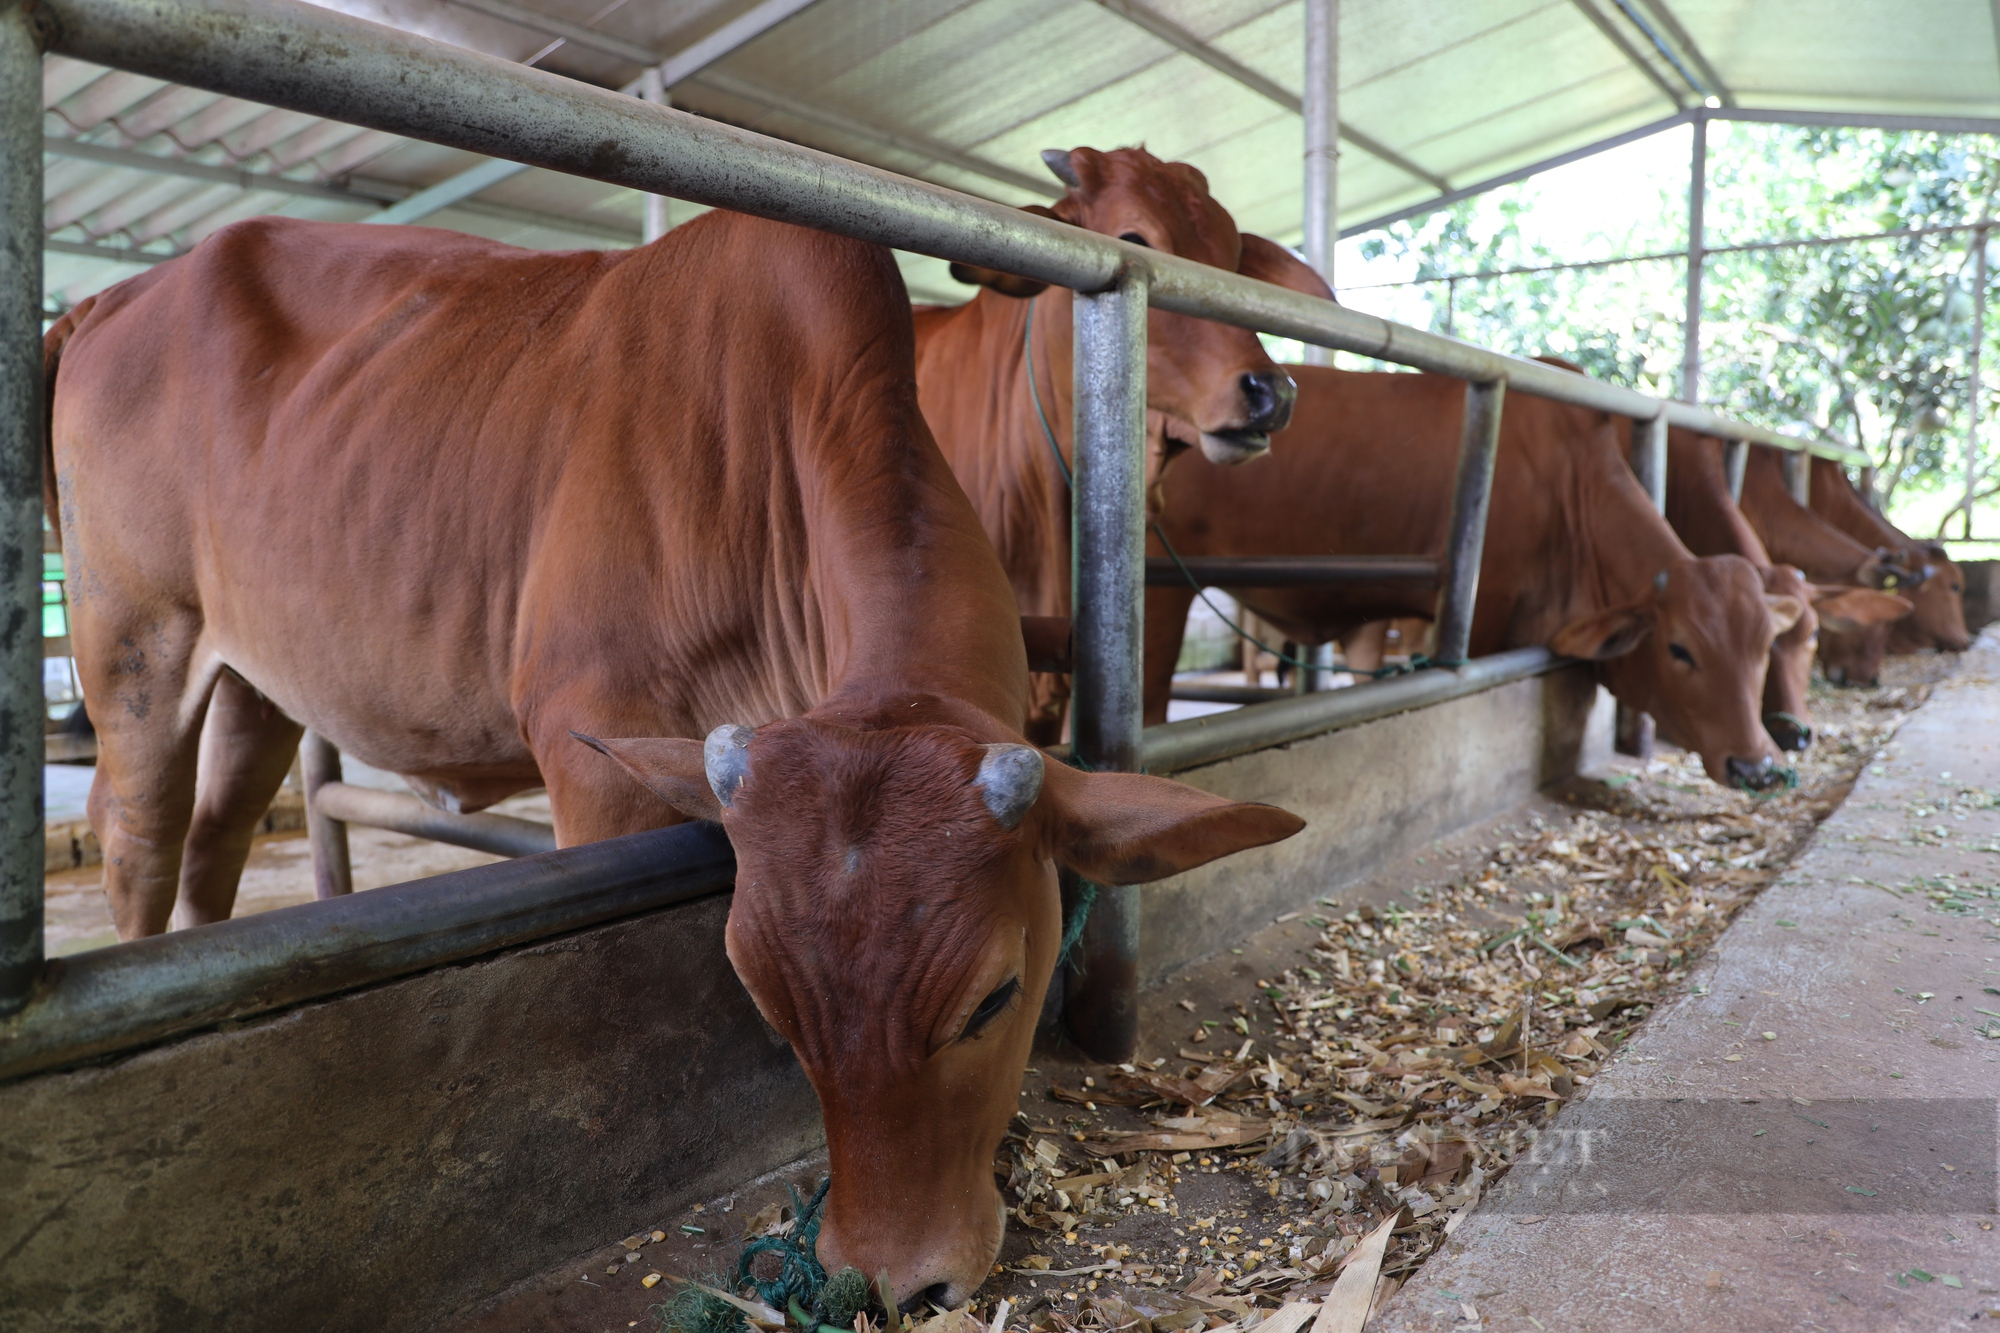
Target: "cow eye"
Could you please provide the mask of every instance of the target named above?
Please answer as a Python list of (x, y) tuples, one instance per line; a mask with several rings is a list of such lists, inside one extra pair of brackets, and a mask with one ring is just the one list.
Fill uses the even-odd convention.
[(1693, 669), (1696, 665), (1693, 655), (1684, 647), (1676, 643), (1669, 643), (1669, 652), (1674, 659)]
[(1150, 244), (1144, 236), (1134, 231), (1128, 231), (1120, 235), (1119, 239), (1132, 244), (1151, 249)]
[(989, 994), (972, 1013), (960, 1035), (961, 1041), (974, 1039), (986, 1027), (1010, 1008), (1021, 993), (1021, 985), (1017, 977), (1008, 980)]

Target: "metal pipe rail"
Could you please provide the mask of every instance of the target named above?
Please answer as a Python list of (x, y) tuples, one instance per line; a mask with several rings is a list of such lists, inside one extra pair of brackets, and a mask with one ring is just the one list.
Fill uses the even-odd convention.
[(733, 851), (719, 824), (694, 823), (593, 843), (83, 952), (53, 962), (32, 1005), (0, 1024), (0, 1080), (144, 1045), (172, 1036), (726, 890), (736, 873)]
[(1148, 557), (1144, 577), (1147, 587), (1185, 587), (1190, 576), (1203, 587), (1251, 587), (1260, 588), (1325, 585), (1330, 583), (1384, 581), (1435, 583), (1441, 578), (1442, 562), (1432, 558), (1407, 556), (1276, 556), (1225, 557), (1183, 556), (1178, 563), (1167, 557)]
[[(4, 589), (17, 620), (38, 608), (42, 430), (40, 339), (41, 170), (39, 54), (44, 50), (214, 92), (565, 173), (1028, 276), (1077, 290), (1077, 456), (1074, 730), (1082, 755), (1098, 768), (1126, 769), (1159, 760), (1182, 766), (1289, 740), (1323, 709), (1353, 709), (1340, 692), (1252, 709), (1141, 745), (1138, 723), (1138, 617), (1144, 582), (1142, 507), (1144, 311), (1150, 305), (1471, 380), (1438, 624), (1441, 658), (1460, 656), (1476, 587), (1500, 403), (1507, 388), (1648, 421), (1658, 417), (1708, 434), (1863, 463), (1858, 451), (1756, 428), (1559, 369), (1402, 326), (1305, 295), (603, 89), (293, 0), (41, 0), (0, 12), (0, 227), (0, 564), (20, 572)], [(43, 966), (38, 726), (0, 726), (0, 1015), (34, 1001), (23, 1021), (44, 1032), (51, 1013), (69, 1014), (72, 1033), (87, 1029), (89, 1005), (116, 1005), (118, 991), (76, 979), (119, 974), (120, 964)], [(1085, 1045), (1109, 1057), (1129, 1042), (1136, 919), (1129, 889), (1101, 898), (1084, 945), (1100, 1030)], [(176, 958), (212, 1002), (277, 992), (259, 960), (233, 952), (231, 943), (278, 913), (106, 951), (136, 959)], [(39, 720), (39, 643), (14, 636), (1, 671), (0, 724), (29, 707)], [(1477, 664), (1363, 690), (1373, 708), (1478, 688), (1488, 668)], [(336, 922), (375, 893), (301, 908), (285, 921)], [(428, 938), (436, 924), (417, 906), (395, 924), (411, 940)], [(525, 861), (463, 873), (502, 883)], [(311, 955), (310, 930), (285, 943)]]
[(358, 786), (340, 781), (321, 785), (312, 797), (319, 810), (329, 819), (386, 830), (510, 858), (521, 858), (556, 850), (554, 830), (548, 824), (487, 812), (455, 814), (439, 810), (413, 795)]

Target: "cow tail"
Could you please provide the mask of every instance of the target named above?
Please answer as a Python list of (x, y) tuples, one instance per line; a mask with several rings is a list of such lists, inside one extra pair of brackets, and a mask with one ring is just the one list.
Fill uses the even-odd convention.
[(57, 380), (63, 349), (95, 305), (96, 297), (92, 295), (62, 315), (44, 337), (43, 468), (42, 483), (45, 511), (59, 553), (62, 548), (60, 513), (53, 455), (53, 411)]

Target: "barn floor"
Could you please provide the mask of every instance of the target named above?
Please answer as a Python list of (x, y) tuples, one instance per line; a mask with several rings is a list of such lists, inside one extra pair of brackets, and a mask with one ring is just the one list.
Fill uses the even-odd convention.
[[(1915, 844), (1853, 852), (1855, 806), (1814, 837), (1864, 767), (1866, 816), (1901, 837), (1907, 820), (1967, 822), (1952, 838), (1994, 846), (2000, 820), (1963, 794), (1941, 815), (1931, 745), (1989, 745), (2000, 647), (1986, 641), (1902, 742), (1888, 737), (1958, 663), (1935, 656), (1893, 660), (1881, 690), (1815, 691), (1822, 736), (1794, 792), (1767, 802), (1713, 788), (1685, 756), (1626, 762), (1409, 856), (1340, 896), (1319, 918), (1296, 913), (1144, 995), (1141, 1060), (1125, 1072), (1083, 1063), (1068, 1049), (1038, 1049), (1001, 1162), (1017, 1217), (978, 1307), (1010, 1299), (1013, 1328), (1246, 1327), (1277, 1302), (1320, 1298), (1363, 1230), (1401, 1206), (1376, 1326), (1414, 1329), (1672, 1327), (1725, 1320), (1751, 1327), (1803, 1327), (1820, 1309), (1796, 1302), (1789, 1262), (1845, 1241), (1840, 1262), (1874, 1266), (1927, 1327), (1970, 1312), (1993, 1276), (1960, 1253), (1987, 1253), (1993, 1194), (1990, 1100), (1984, 1156), (1953, 1164), (1953, 1186), (1983, 1169), (1985, 1218), (1944, 1223), (1914, 1211), (1863, 1225), (1749, 1215), (1727, 1224), (1627, 1211), (1564, 1218), (1545, 1200), (1531, 1214), (1503, 1187), (1539, 1138), (1616, 1097), (1681, 1097), (1682, 1067), (1710, 1058), (1715, 1090), (1771, 1099), (1774, 1080), (1812, 1101), (1842, 1092), (1802, 1078), (1806, 1066), (1839, 1058), (1872, 1071), (1847, 1096), (1894, 1094), (1964, 1095), (1986, 1064), (1973, 988), (1928, 1026), (1899, 994), (1871, 1029), (1842, 987), (1848, 927), (1897, 930), (1908, 938), (1851, 937), (1901, 952), (1895, 984), (1946, 993), (1942, 969), (1979, 966), (1938, 952), (1997, 934), (1968, 915), (1970, 900), (1855, 886), (1826, 907), (1826, 856), (1888, 858), (1844, 871), (1899, 886), (1952, 869)], [(441, 1333), (652, 1328), (673, 1276), (724, 1277), (747, 1235), (778, 1220), (790, 1184), (807, 1193), (826, 1168), (820, 1158), (668, 1218), (607, 1218), (606, 1248), (562, 1264), (448, 1324)], [(1590, 963), (1587, 982), (1536, 950), (1451, 949), (1447, 934), (1497, 940), (1551, 898), (1574, 918), (1645, 917), (1677, 938), (1669, 951), (1584, 934), (1562, 948)], [(1494, 1019), (1525, 1002), (1522, 1046), (1562, 1060), (1557, 1081), (1516, 1059), (1517, 1074), (1471, 1071), (1491, 1096), (1465, 1096), (1420, 1073), (1472, 1048), (1505, 1045)], [(1482, 973), (1476, 991), (1434, 974), (1414, 998), (1357, 969), (1352, 983), (1333, 979), (1327, 960), (1340, 953), (1447, 958), (1442, 970)], [(1213, 1106), (1162, 1128), (1175, 1109), (1132, 1090), (1147, 1077), (1227, 1077)], [(1139, 1151), (1118, 1136), (1196, 1129), (1213, 1149)], [(1812, 975), (1746, 976), (1789, 951), (1831, 961)], [(2000, 792), (2000, 754), (1979, 767), (1954, 753), (1955, 776)], [(1458, 1168), (1443, 1180), (1421, 1174), (1444, 1158), (1416, 1143), (1462, 1139)], [(1623, 846), (1627, 878), (1556, 865), (1565, 854), (1608, 866)], [(1687, 1014), (1707, 1006), (1714, 1027), (1690, 1038)], [(1871, 1310), (1841, 1326), (1889, 1326)], [(1836, 1196), (1850, 1208), (1893, 1193)], [(1952, 884), (1986, 888), (1968, 869)]]

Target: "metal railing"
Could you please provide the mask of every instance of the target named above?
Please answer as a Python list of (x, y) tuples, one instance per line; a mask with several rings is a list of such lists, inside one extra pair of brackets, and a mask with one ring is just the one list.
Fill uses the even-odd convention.
[[(1548, 667), (1540, 649), (1357, 691), (1292, 700), (1140, 733), (1145, 317), (1149, 305), (1471, 381), (1440, 603), (1439, 656), (1462, 656), (1474, 603), (1500, 411), (1507, 388), (1635, 418), (1662, 440), (1667, 422), (1730, 439), (1858, 461), (1846, 447), (1795, 438), (1359, 313), (1315, 298), (743, 130), (293, 0), (46, 0), (0, 13), (0, 506), (5, 624), (38, 624), (41, 527), (41, 56), (44, 51), (406, 137), (1039, 279), (1076, 290), (1076, 553), (1073, 726), (1078, 757), (1095, 769), (1180, 768), (1315, 733), (1369, 708), (1396, 711)], [(522, 874), (572, 906), (539, 918), (546, 930), (573, 928), (595, 895), (623, 912), (651, 900), (629, 886), (673, 879), (721, 887), (715, 863), (688, 860), (682, 829), (608, 842), (44, 963), (42, 933), (40, 641), (15, 634), (0, 641), (0, 1014), (0, 1071), (29, 1067), (3, 1053), (33, 1047), (33, 1068), (107, 1050), (98, 977), (121, 976), (118, 1004), (135, 1014), (199, 976), (200, 1004), (160, 1004), (141, 1041), (209, 1022), (232, 1005), (290, 1002), (464, 955), (464, 921), (494, 906), (475, 886), (512, 884)], [(1084, 939), (1084, 984), (1072, 992), (1072, 1028), (1101, 1056), (1129, 1050), (1135, 1034), (1137, 891), (1101, 894)], [(353, 966), (314, 972), (305, 961), (359, 921), (386, 941)], [(521, 937), (487, 934), (480, 949)]]

